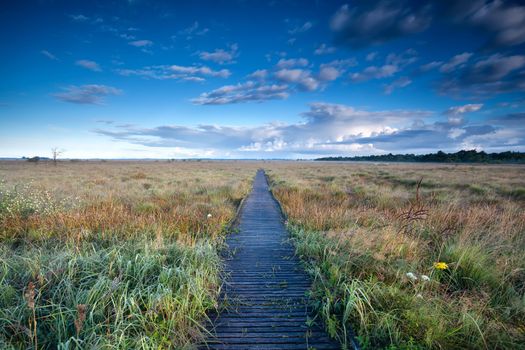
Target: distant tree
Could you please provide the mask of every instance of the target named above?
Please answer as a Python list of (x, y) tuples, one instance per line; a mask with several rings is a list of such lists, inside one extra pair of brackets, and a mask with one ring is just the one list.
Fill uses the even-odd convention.
[(40, 161), (40, 157), (36, 156), (28, 158), (27, 159), (28, 162), (32, 162), (36, 163)]
[(429, 162), (452, 163), (512, 163), (525, 164), (525, 153), (521, 152), (513, 152), (509, 151), (500, 153), (487, 153), (483, 151), (469, 150), (462, 150), (455, 153), (446, 153), (442, 151), (434, 153), (418, 155), (410, 154), (397, 154), (395, 155), (391, 153), (382, 155), (359, 156), (353, 157), (329, 157), (319, 158), (316, 160), (341, 161), (375, 161), (398, 162)]
[(59, 156), (64, 152), (63, 150), (59, 150), (57, 147), (53, 147), (51, 150), (52, 155), (52, 159), (55, 166), (57, 165), (57, 161)]

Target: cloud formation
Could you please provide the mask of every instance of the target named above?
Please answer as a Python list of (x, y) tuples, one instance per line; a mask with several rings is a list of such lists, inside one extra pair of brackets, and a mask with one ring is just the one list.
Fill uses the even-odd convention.
[(313, 26), (314, 25), (310, 22), (308, 21), (304, 23), (304, 24), (296, 26), (288, 31), (289, 34), (293, 35), (306, 32), (306, 31), (310, 30)]
[(314, 52), (315, 55), (320, 55), (331, 54), (335, 52), (336, 52), (336, 48), (328, 45), (324, 43), (320, 45)]
[(93, 71), (98, 72), (102, 71), (98, 63), (94, 62), (95, 61), (88, 60), (82, 59), (84, 60), (78, 60), (74, 63), (77, 65), (86, 69)]
[(129, 45), (141, 48), (148, 47), (152, 46), (153, 44), (154, 43), (150, 40), (136, 40), (128, 43)]
[(361, 1), (355, 6), (351, 6), (347, 4), (341, 6), (333, 16), (330, 23), (330, 27), (336, 36), (336, 40), (339, 44), (357, 48), (383, 43), (392, 39), (406, 35), (413, 34), (423, 31), (430, 25), (431, 21), (430, 7), (423, 2), (413, 2), (403, 1), (393, 2), (389, 1), (369, 2)]
[(525, 73), (523, 69), (525, 66), (525, 55), (518, 55), (504, 56), (500, 54), (495, 54), (488, 57), (482, 58), (471, 64), (451, 74), (446, 74), (438, 85), (438, 89), (441, 93), (446, 94), (463, 96), (474, 95), (490, 95), (518, 91), (525, 91)]
[[(510, 114), (480, 122), (457, 121), (452, 118), (481, 109), (479, 103), (452, 107), (445, 112), (447, 120), (429, 121), (436, 114), (430, 111), (420, 110), (384, 110), (374, 111), (356, 108), (346, 105), (317, 102), (310, 104), (310, 109), (301, 114), (302, 120), (296, 123), (273, 122), (249, 127), (210, 125), (203, 124), (192, 127), (176, 125), (165, 125), (152, 128), (141, 128), (134, 126), (116, 126), (112, 129), (96, 129), (96, 133), (107, 136), (115, 140), (151, 147), (181, 147), (187, 151), (202, 150), (219, 156), (227, 154), (233, 157), (314, 157), (324, 155), (352, 155), (395, 152), (433, 152), (438, 149), (449, 151), (474, 148), (494, 151), (523, 148), (525, 144), (525, 114), (521, 113)], [(258, 85), (245, 86), (235, 85), (216, 95), (239, 93), (248, 89), (256, 90)]]
[(89, 104), (102, 105), (106, 96), (114, 95), (118, 95), (122, 94), (122, 90), (110, 86), (102, 85), (91, 84), (89, 85), (85, 85), (77, 86), (73, 85), (68, 87), (64, 89), (66, 91), (57, 93), (51, 94), (60, 101), (78, 104)]
[(493, 1), (477, 0), (446, 0), (440, 4), (445, 7), (444, 12), (445, 16), (453, 18), (457, 23), (471, 26), (478, 31), (483, 31), (488, 34), (488, 40), (487, 45), (494, 47), (506, 47), (519, 45), (525, 42), (525, 7), (523, 3), (519, 1), (507, 1), (497, 0)]
[(198, 105), (218, 105), (247, 102), (260, 102), (273, 99), (285, 99), (289, 97), (288, 89), (288, 85), (279, 84), (267, 85), (250, 81), (234, 85), (227, 85), (209, 92), (202, 93), (199, 97), (192, 99), (191, 102)]
[[(282, 156), (329, 154), (343, 152), (368, 152), (373, 149), (373, 145), (347, 142), (348, 140), (374, 136), (380, 133), (392, 133), (404, 125), (410, 124), (414, 119), (426, 119), (431, 113), (427, 111), (409, 110), (366, 111), (344, 105), (321, 103), (312, 103), (308, 111), (302, 114), (303, 119), (300, 123), (288, 124), (275, 122), (252, 127), (245, 127), (206, 125), (191, 127), (172, 125), (153, 128), (119, 127), (113, 130), (98, 129), (94, 132), (122, 141), (153, 147), (183, 147), (189, 149), (213, 149), (217, 155), (227, 153), (237, 156), (251, 157), (255, 155), (270, 154)], [(232, 86), (230, 90), (240, 91), (241, 87)]]
[(48, 58), (52, 60), (54, 60), (58, 61), (58, 58), (54, 55), (48, 51), (47, 50), (43, 50), (39, 52)]
[(388, 95), (392, 93), (395, 89), (403, 88), (411, 84), (413, 80), (405, 76), (399, 78), (395, 80), (389, 84), (385, 85), (384, 92)]
[(211, 61), (220, 64), (230, 64), (235, 62), (234, 60), (238, 55), (238, 44), (233, 44), (229, 46), (229, 50), (220, 49), (216, 49), (211, 52), (199, 52), (199, 56), (202, 60)]
[(209, 92), (202, 93), (199, 97), (192, 99), (193, 104), (225, 104), (247, 102), (260, 102), (273, 99), (287, 99), (293, 92), (302, 91), (313, 91), (318, 90), (324, 86), (329, 82), (334, 81), (345, 73), (349, 67), (355, 66), (357, 62), (354, 58), (337, 60), (326, 63), (320, 65), (318, 73), (313, 71), (308, 60), (304, 58), (292, 58), (288, 59), (280, 59), (272, 69), (260, 69), (255, 71), (247, 76), (247, 81), (233, 85), (227, 85)]
[(171, 79), (176, 80), (201, 82), (206, 80), (207, 77), (228, 78), (232, 73), (227, 69), (214, 70), (206, 66), (201, 66), (193, 65), (195, 66), (164, 65), (159, 65), (157, 66), (149, 66), (138, 69), (118, 69), (117, 71), (120, 75), (127, 76), (137, 76), (148, 79), (165, 80)]
[[(186, 40), (190, 40), (195, 36), (200, 36), (204, 35), (209, 32), (209, 28), (202, 28), (197, 20), (192, 25), (179, 31), (178, 36), (184, 36)], [(172, 39), (175, 39), (177, 36), (172, 36)]]

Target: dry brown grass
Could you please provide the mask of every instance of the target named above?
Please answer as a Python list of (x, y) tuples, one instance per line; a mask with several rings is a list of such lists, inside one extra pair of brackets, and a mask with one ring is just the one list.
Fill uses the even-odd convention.
[(203, 335), (202, 323), (208, 310), (215, 308), (220, 284), (219, 273), (222, 265), (218, 254), (227, 224), (233, 219), (238, 205), (250, 189), (251, 179), (259, 165), (251, 162), (93, 162), (59, 162), (56, 167), (49, 163), (34, 164), (18, 161), (0, 163), (0, 348), (82, 348), (121, 349), (136, 348), (151, 349), (192, 347)]
[[(305, 163), (283, 164), (274, 163), (270, 166), (274, 192), (286, 211), (300, 251), (321, 274), (317, 291), (323, 302), (324, 316), (330, 326), (343, 332), (345, 304), (354, 313), (346, 318), (356, 329), (364, 345), (382, 347), (391, 344), (402, 348), (415, 346), (435, 348), (469, 347), (512, 348), (524, 342), (525, 318), (525, 199), (521, 194), (525, 184), (525, 166), (509, 166), (343, 163)], [(404, 275), (409, 272), (431, 276), (432, 283), (412, 282)], [(371, 301), (359, 314), (354, 292)], [(431, 267), (438, 261), (449, 262), (449, 270), (440, 274)], [(418, 199), (416, 186), (421, 178), (421, 187)], [(431, 312), (431, 319), (421, 314)]]

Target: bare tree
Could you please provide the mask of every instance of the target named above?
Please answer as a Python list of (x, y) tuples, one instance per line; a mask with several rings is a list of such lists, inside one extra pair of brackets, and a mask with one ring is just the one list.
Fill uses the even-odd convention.
[(57, 148), (58, 147), (54, 147), (51, 149), (53, 162), (56, 167), (57, 164), (57, 160), (58, 158), (64, 151)]

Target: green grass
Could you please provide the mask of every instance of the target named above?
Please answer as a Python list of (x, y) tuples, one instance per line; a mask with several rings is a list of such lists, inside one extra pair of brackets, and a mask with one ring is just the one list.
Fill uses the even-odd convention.
[[(313, 277), (312, 304), (329, 333), (337, 336), (344, 346), (348, 346), (348, 337), (352, 329), (363, 349), (525, 349), (525, 217), (519, 189), (524, 185), (522, 167), (477, 166), (472, 168), (464, 166), (409, 165), (315, 164), (275, 165), (271, 167), (272, 190), (288, 215), (288, 223), (297, 251)], [(449, 267), (441, 271), (435, 267), (435, 262), (446, 262)], [(417, 192), (417, 181), (422, 178), (422, 185)], [(334, 177), (328, 184), (323, 178)]]
[[(99, 242), (95, 244), (84, 244), (80, 247), (71, 245), (59, 248), (55, 246), (14, 250), (3, 247), (0, 262), (0, 339), (14, 348), (25, 349), (30, 344), (38, 344), (39, 348), (55, 348), (152, 349), (189, 346), (203, 329), (201, 324), (207, 310), (214, 308), (219, 282), (220, 259), (214, 246), (203, 241), (192, 247), (180, 245), (175, 242), (156, 244), (149, 242), (129, 242)], [(78, 305), (85, 305), (85, 319), (77, 333), (74, 321), (79, 319)], [(26, 292), (32, 283), (35, 287), (34, 301), (27, 298), (20, 290)], [(34, 302), (34, 316), (30, 306)]]

